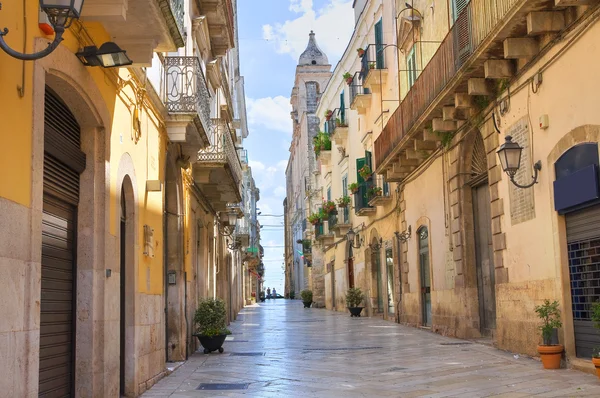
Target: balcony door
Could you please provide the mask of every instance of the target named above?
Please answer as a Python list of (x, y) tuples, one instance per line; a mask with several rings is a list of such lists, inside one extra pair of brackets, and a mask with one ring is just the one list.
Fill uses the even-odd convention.
[(454, 26), (453, 26), (452, 30), (454, 38), (456, 70), (461, 67), (471, 54), (472, 49), (471, 42), (471, 17), (470, 12), (472, 8), (468, 7), (470, 0), (452, 0), (452, 14)]

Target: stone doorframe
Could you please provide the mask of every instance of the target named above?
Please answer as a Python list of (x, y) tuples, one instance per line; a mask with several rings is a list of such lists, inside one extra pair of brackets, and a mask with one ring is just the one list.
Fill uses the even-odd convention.
[[(119, 390), (119, 345), (105, 331), (113, 315), (110, 311), (116, 311), (118, 321), (118, 306), (114, 310), (109, 304), (108, 280), (106, 276), (106, 270), (119, 262), (117, 237), (110, 233), (109, 206), (109, 190), (106, 183), (109, 179), (110, 142), (112, 119), (106, 104), (88, 69), (82, 65), (78, 58), (64, 46), (58, 46), (49, 56), (33, 62), (32, 117), (32, 138), (31, 223), (32, 227), (31, 242), (32, 260), (39, 265), (41, 261), (41, 238), (43, 186), (45, 85), (51, 87), (70, 109), (81, 127), (81, 149), (86, 155), (86, 168), (80, 176), (80, 200), (78, 208), (77, 265), (77, 274), (75, 366), (75, 396), (116, 396)], [(36, 368), (27, 384), (38, 386), (37, 364), (39, 360), (39, 334), (27, 343), (28, 350), (35, 357), (29, 364)], [(32, 294), (39, 298), (41, 275), (39, 266), (31, 279), (38, 281), (32, 287)], [(34, 42), (34, 52), (47, 48), (48, 41), (38, 37)], [(39, 307), (34, 328), (39, 330)]]
[(495, 284), (509, 283), (508, 269), (504, 265), (503, 259), (506, 246), (506, 238), (503, 227), (504, 199), (499, 197), (498, 185), (503, 176), (496, 152), (499, 145), (500, 134), (496, 131), (491, 119), (476, 128), (468, 129), (455, 138), (456, 145), (448, 151), (448, 159), (449, 167), (447, 188), (449, 192), (450, 218), (450, 230), (452, 238), (453, 257), (455, 265), (455, 290), (461, 289), (467, 304), (466, 313), (456, 314), (466, 320), (457, 324), (459, 328), (455, 332), (458, 337), (480, 337), (480, 319), (478, 297), (473, 303), (472, 291), (477, 288), (476, 259), (473, 208), (471, 187), (468, 183), (470, 178), (476, 134), (480, 134), (483, 140), (487, 159), (488, 177), (491, 205), (491, 217), (495, 272)]
[[(124, 153), (120, 160), (118, 169), (115, 203), (116, 209), (121, 209), (122, 192), (124, 192), (126, 205), (126, 240), (125, 244), (129, 250), (126, 251), (126, 281), (127, 285), (125, 289), (126, 315), (127, 320), (125, 336), (126, 340), (125, 353), (126, 360), (125, 365), (125, 391), (127, 396), (135, 396), (139, 393), (138, 388), (138, 376), (137, 365), (139, 354), (136, 350), (138, 340), (136, 336), (136, 325), (141, 324), (137, 292), (139, 269), (138, 264), (138, 244), (139, 240), (138, 231), (139, 214), (138, 210), (139, 202), (134, 163), (129, 153)], [(117, 285), (116, 289), (119, 291), (120, 275), (113, 275), (111, 283)], [(123, 237), (120, 234), (120, 228), (116, 228), (117, 240), (120, 250), (120, 242)], [(121, 211), (116, 211), (115, 216), (120, 224)], [(119, 308), (122, 303), (119, 299)], [(116, 340), (117, 345), (121, 342)], [(114, 291), (115, 286), (110, 289)]]
[(549, 153), (546, 159), (546, 163), (541, 168), (547, 170), (551, 216), (554, 234), (553, 233), (555, 259), (556, 291), (562, 293), (562, 300), (560, 304), (563, 322), (562, 329), (566, 356), (575, 367), (583, 366), (592, 369), (589, 360), (576, 358), (576, 352), (573, 322), (572, 304), (568, 257), (566, 226), (565, 216), (557, 214), (553, 207), (554, 189), (552, 181), (556, 179), (554, 164), (563, 154), (576, 145), (584, 143), (598, 143), (600, 139), (600, 125), (582, 125), (565, 134), (556, 144)]

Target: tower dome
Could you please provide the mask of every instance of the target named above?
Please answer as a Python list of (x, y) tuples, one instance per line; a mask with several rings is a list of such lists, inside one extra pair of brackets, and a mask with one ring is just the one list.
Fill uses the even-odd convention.
[(328, 59), (324, 52), (317, 45), (314, 32), (311, 30), (309, 37), (309, 41), (307, 47), (304, 52), (300, 56), (298, 65), (328, 65)]

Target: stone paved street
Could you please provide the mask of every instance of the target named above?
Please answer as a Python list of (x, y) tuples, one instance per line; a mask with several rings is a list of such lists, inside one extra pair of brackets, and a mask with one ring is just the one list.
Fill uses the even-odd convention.
[[(593, 375), (567, 369), (553, 371), (543, 370), (540, 362), (534, 359), (515, 356), (483, 344), (443, 337), (433, 333), (376, 319), (352, 318), (347, 314), (318, 309), (304, 309), (301, 301), (272, 300), (263, 304), (245, 308), (231, 328), (233, 333), (224, 345), (225, 353), (205, 355), (198, 352), (172, 374), (155, 385), (142, 397), (212, 397), (216, 396), (289, 397), (497, 397), (526, 397), (530, 396), (563, 397), (600, 396), (600, 381)], [(212, 390), (198, 390), (201, 383), (241, 384), (242, 389)]]

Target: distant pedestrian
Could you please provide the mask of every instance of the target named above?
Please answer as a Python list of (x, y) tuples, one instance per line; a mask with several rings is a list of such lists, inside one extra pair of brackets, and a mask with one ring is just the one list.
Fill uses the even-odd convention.
[(267, 288), (267, 298), (270, 299), (271, 297), (271, 289), (269, 288)]
[(272, 293), (273, 291), (273, 298), (276, 299), (277, 298), (276, 294), (276, 290), (274, 287)]

